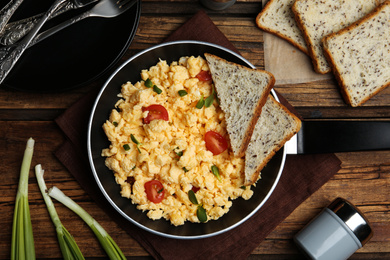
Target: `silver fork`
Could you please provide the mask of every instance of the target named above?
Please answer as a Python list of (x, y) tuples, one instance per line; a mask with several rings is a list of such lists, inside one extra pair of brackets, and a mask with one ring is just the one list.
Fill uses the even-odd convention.
[[(28, 18), (16, 21), (7, 24), (2, 32), (0, 29), (0, 44), (7, 46), (15, 43), (21, 39), (24, 36), (37, 24), (44, 14), (45, 13), (41, 13)], [(64, 5), (64, 6), (56, 11), (52, 16), (48, 18), (48, 20), (68, 11), (73, 9), (77, 9), (88, 5), (98, 1), (99, 0), (72, 0)]]
[(41, 28), (51, 15), (70, 0), (56, 0), (53, 4), (38, 23), (31, 31), (28, 35), (13, 48), (8, 51), (3, 59), (0, 64), (0, 84), (1, 84), (21, 56), (27, 48), (32, 40)]
[(123, 13), (131, 8), (138, 0), (100, 0), (93, 8), (58, 25), (51, 28), (43, 32), (36, 36), (32, 42), (29, 47), (30, 47), (39, 42), (54, 34), (59, 31), (84, 19), (90, 17), (97, 17), (110, 18), (115, 17)]

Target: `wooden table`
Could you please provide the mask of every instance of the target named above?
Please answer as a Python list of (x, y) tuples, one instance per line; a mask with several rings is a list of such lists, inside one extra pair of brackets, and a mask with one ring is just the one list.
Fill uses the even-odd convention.
[[(64, 141), (65, 137), (53, 120), (80, 98), (93, 89), (100, 88), (105, 79), (101, 79), (88, 86), (61, 94), (46, 94), (26, 93), (0, 88), (0, 164), (2, 169), (0, 176), (0, 259), (9, 259), (10, 251), (12, 221), (21, 161), (27, 138), (32, 137), (37, 140), (32, 165), (41, 163), (48, 173), (48, 185), (56, 185), (73, 198), (105, 227), (110, 230), (111, 235), (130, 259), (146, 259), (151, 256), (129, 235), (122, 230), (92, 201), (62, 164), (56, 158), (53, 153)], [(368, 244), (354, 254), (350, 259), (390, 259), (390, 151), (342, 153), (336, 154), (342, 162), (342, 168), (331, 180), (302, 204), (271, 233), (253, 252), (249, 259), (303, 259), (292, 241), (293, 235), (299, 230), (329, 202), (339, 196), (350, 200), (362, 210), (373, 226), (375, 234)], [(235, 5), (224, 11), (213, 11), (205, 9), (198, 1), (184, 0), (165, 0), (160, 1), (144, 0), (139, 27), (134, 40), (122, 61), (138, 52), (161, 42), (200, 9), (204, 9), (219, 28), (238, 49), (242, 55), (258, 68), (264, 68), (263, 49), (263, 33), (255, 25), (255, 17), (261, 9), (261, 0), (238, 0)], [(305, 119), (317, 118), (322, 119), (369, 118), (390, 119), (390, 88), (386, 89), (359, 108), (351, 108), (344, 103), (333, 80), (295, 85), (275, 86)], [(33, 225), (37, 259), (52, 259), (61, 258), (54, 228), (50, 220), (32, 171), (29, 180), (29, 199)], [(107, 258), (90, 230), (79, 218), (64, 207), (57, 207), (58, 211), (64, 224), (75, 237), (87, 258)]]

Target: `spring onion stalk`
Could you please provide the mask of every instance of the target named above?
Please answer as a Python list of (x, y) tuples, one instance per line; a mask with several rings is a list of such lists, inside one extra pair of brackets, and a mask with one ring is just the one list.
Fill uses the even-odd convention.
[(31, 218), (29, 209), (28, 198), (28, 181), (30, 168), (33, 154), (34, 146), (35, 142), (31, 137), (27, 142), (21, 167), (19, 183), (16, 198), (13, 222), (12, 234), (11, 249), (11, 259), (35, 259), (35, 253), (34, 240), (32, 228)]
[(43, 174), (44, 176), (44, 171), (39, 163), (35, 168), (36, 177), (41, 192), (47, 207), (48, 211), (53, 223), (55, 226), (58, 240), (63, 257), (65, 260), (78, 259), (84, 259), (82, 254), (73, 237), (63, 225), (59, 218), (53, 203), (50, 197), (47, 193), (47, 188), (44, 179)]
[(81, 207), (75, 202), (70, 198), (64, 194), (61, 190), (54, 186), (48, 190), (48, 195), (57, 200), (66, 206), (82, 218), (86, 223), (92, 230), (98, 239), (103, 248), (106, 252), (110, 259), (126, 259), (119, 247), (115, 242), (99, 223), (91, 216)]

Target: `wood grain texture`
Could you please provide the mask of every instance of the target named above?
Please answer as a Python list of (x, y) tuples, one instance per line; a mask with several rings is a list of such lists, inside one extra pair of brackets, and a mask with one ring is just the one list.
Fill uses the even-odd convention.
[[(36, 141), (35, 149), (32, 165), (40, 163), (45, 170), (45, 177), (48, 186), (56, 185), (83, 207), (107, 229), (129, 259), (150, 259), (149, 254), (128, 234), (119, 228), (90, 198), (53, 154), (66, 139), (53, 120), (89, 91), (100, 88), (106, 79), (102, 78), (88, 86), (60, 94), (48, 94), (26, 93), (0, 88), (0, 164), (2, 168), (0, 176), (0, 259), (9, 259), (13, 212), (21, 161), (27, 139), (32, 136)], [(303, 259), (291, 238), (307, 223), (336, 197), (344, 197), (360, 208), (370, 221), (374, 230), (374, 235), (370, 242), (352, 256), (351, 260), (370, 259), (390, 259), (390, 151), (343, 153), (336, 154), (342, 162), (342, 168), (333, 178), (303, 203), (272, 232), (253, 252), (249, 259), (277, 260), (275, 259)], [(255, 26), (255, 17), (261, 9), (261, 0), (240, 0), (230, 8), (224, 11), (213, 11), (205, 9), (198, 1), (186, 0), (165, 0), (161, 1), (143, 0), (142, 5), (142, 13), (138, 30), (133, 42), (117, 67), (128, 58), (140, 51), (160, 43), (199, 10), (204, 9), (216, 25), (238, 49), (243, 56), (260, 69), (264, 69), (263, 32)], [(306, 119), (367, 119), (390, 120), (390, 88), (386, 89), (359, 108), (351, 108), (343, 102), (337, 86), (332, 79), (313, 83), (290, 85), (283, 85), (275, 87), (297, 110)], [(56, 239), (56, 235), (40, 193), (32, 169), (29, 180), (29, 199), (37, 257), (41, 259), (61, 259), (61, 254)], [(90, 230), (79, 217), (55, 201), (56, 207), (63, 223), (74, 236), (87, 259), (106, 259), (106, 255)]]

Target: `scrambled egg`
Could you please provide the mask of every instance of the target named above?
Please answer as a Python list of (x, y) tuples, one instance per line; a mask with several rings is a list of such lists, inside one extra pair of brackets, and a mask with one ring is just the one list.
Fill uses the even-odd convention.
[[(106, 157), (105, 163), (108, 168), (114, 172), (116, 181), (121, 187), (121, 195), (130, 199), (141, 211), (147, 211), (147, 216), (153, 220), (164, 218), (176, 226), (184, 224), (185, 221), (200, 222), (197, 216), (198, 206), (190, 201), (188, 192), (193, 189), (197, 200), (204, 209), (207, 215), (207, 220), (215, 220), (227, 213), (232, 204), (232, 200), (241, 197), (248, 200), (254, 193), (249, 187), (243, 186), (244, 180), (244, 158), (235, 158), (229, 148), (220, 154), (215, 155), (205, 147), (204, 135), (207, 131), (212, 130), (227, 138), (224, 114), (219, 107), (216, 98), (209, 107), (196, 108), (197, 102), (213, 94), (213, 86), (211, 81), (201, 81), (195, 76), (203, 70), (209, 71), (206, 60), (201, 57), (191, 57), (183, 57), (178, 61), (168, 65), (166, 61), (160, 60), (155, 66), (141, 72), (141, 80), (133, 84), (128, 82), (122, 86), (120, 98), (103, 127), (111, 145), (102, 151), (102, 156)], [(158, 180), (163, 184), (164, 196), (161, 202), (155, 203), (148, 199), (145, 189), (145, 183), (152, 180)], [(160, 119), (153, 120), (146, 124), (144, 121), (149, 112), (142, 109), (155, 104), (162, 105), (167, 110), (169, 117), (168, 121)], [(219, 170), (220, 178), (215, 177), (211, 169), (214, 164)], [(153, 87), (145, 86), (147, 81), (152, 82)], [(186, 95), (180, 95), (179, 91), (185, 90)]]

